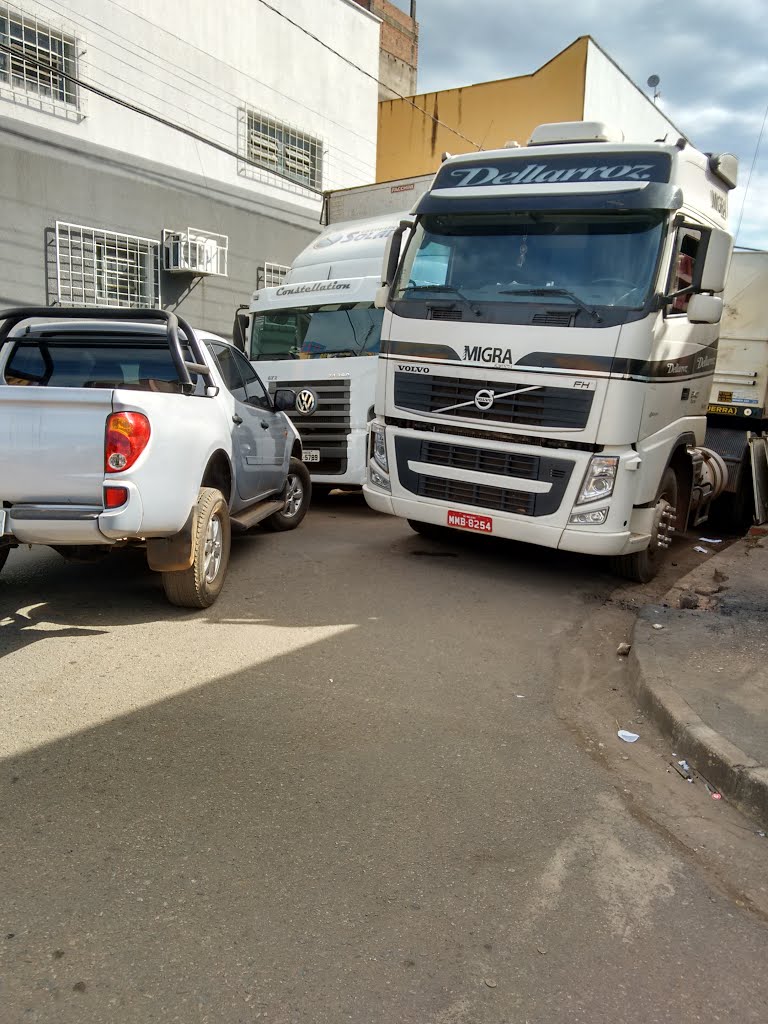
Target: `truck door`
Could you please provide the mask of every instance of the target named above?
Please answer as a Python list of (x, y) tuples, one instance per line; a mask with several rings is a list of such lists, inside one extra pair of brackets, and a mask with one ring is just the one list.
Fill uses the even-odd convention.
[[(261, 392), (268, 404), (267, 408), (259, 402), (258, 378), (247, 360), (231, 346), (212, 343), (209, 346), (214, 355), (228, 390), (234, 400), (232, 421), (233, 457), (235, 461), (236, 485), (239, 498), (244, 502), (250, 502), (282, 489), (282, 463), (278, 464), (276, 420), (280, 418), (272, 409), (263, 386)], [(245, 366), (248, 370), (248, 376), (253, 378), (247, 384), (243, 370)], [(283, 451), (287, 440), (283, 439), (282, 447)]]

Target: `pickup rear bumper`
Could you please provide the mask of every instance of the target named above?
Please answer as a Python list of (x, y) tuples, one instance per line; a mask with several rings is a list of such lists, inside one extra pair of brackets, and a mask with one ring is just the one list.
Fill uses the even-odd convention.
[(117, 509), (106, 509), (102, 506), (55, 504), (20, 503), (0, 511), (0, 539), (12, 539), (20, 544), (67, 545), (110, 545), (121, 539), (141, 537), (143, 512), (141, 499), (137, 489), (132, 484), (121, 482), (120, 486), (125, 486), (128, 492), (127, 500)]

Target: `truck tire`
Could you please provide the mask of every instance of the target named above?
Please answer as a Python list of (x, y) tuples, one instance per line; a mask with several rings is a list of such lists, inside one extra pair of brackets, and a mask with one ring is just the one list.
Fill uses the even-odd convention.
[(6, 545), (0, 548), (0, 571), (1, 571), (8, 557), (10, 550), (10, 546)]
[(297, 528), (305, 517), (311, 501), (312, 493), (312, 485), (309, 472), (303, 462), (296, 458), (292, 457), (284, 491), (284, 507), (263, 521), (263, 526), (268, 530), (275, 532), (283, 532)]
[(445, 541), (449, 539), (449, 531), (447, 527), (415, 520), (408, 519), (407, 521), (412, 530), (426, 539), (437, 541)]
[(197, 608), (206, 608), (213, 604), (222, 590), (229, 560), (231, 537), (231, 530), (227, 503), (221, 492), (213, 488), (203, 487), (199, 492), (195, 513), (195, 541), (192, 565), (186, 570), (162, 573), (162, 581), (166, 596), (171, 603), (180, 607)]
[(614, 557), (610, 559), (613, 572), (620, 577), (639, 583), (649, 583), (657, 574), (663, 561), (665, 549), (657, 543), (659, 528), (664, 521), (661, 514), (670, 508), (677, 513), (678, 497), (678, 481), (674, 470), (670, 466), (665, 473), (656, 500), (654, 525), (650, 544), (646, 549), (629, 554)]

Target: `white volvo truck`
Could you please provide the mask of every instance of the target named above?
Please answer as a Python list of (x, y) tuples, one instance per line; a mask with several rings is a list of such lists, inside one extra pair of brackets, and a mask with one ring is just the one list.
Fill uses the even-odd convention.
[(365, 479), (367, 427), (372, 416), (382, 313), (374, 304), (387, 243), (416, 196), (430, 184), (431, 175), (326, 193), (323, 215), (329, 226), (295, 259), (281, 286), (257, 289), (250, 302), (246, 352), (262, 378), (267, 380), (272, 390), (289, 385), (297, 391), (297, 407), (290, 415), (302, 438), (304, 458), (311, 473), (315, 493), (335, 487), (360, 487)]
[[(685, 143), (628, 144), (603, 124), (579, 122), (539, 126), (527, 147), (449, 157), (417, 205), (409, 241), (398, 261), (398, 231), (392, 237), (379, 302), (385, 309), (365, 496), (372, 508), (404, 517), (423, 534), (454, 527), (571, 551), (611, 556), (616, 572), (637, 580), (651, 579), (674, 530), (684, 530), (691, 514), (700, 523), (726, 480), (722, 458), (704, 448), (707, 410), (732, 241), (726, 227), (728, 194), (736, 184), (737, 160), (729, 155), (704, 155)], [(443, 266), (442, 280), (422, 283), (420, 265)]]

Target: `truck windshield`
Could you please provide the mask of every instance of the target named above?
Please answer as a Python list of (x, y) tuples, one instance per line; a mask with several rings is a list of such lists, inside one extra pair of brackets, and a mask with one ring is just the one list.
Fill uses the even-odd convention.
[(653, 283), (663, 234), (663, 213), (584, 214), (527, 212), (506, 214), (438, 215), (426, 216), (418, 223), (402, 264), (394, 297), (400, 300), (423, 300), (430, 292), (450, 299), (452, 291), (479, 305), (485, 302), (524, 303), (539, 302), (573, 304), (576, 299), (588, 307), (600, 306), (643, 307)]
[(317, 307), (296, 307), (253, 314), (250, 360), (313, 359), (377, 355), (379, 351), (383, 312), (369, 303), (324, 305)]

